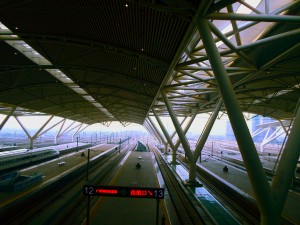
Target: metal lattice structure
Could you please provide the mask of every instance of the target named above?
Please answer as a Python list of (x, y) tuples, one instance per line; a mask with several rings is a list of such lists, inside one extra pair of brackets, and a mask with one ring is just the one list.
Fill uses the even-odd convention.
[(123, 124), (134, 123), (143, 124), (147, 116), (152, 115), (152, 108), (160, 116), (169, 115), (160, 94), (161, 89), (165, 92), (178, 116), (187, 116), (196, 111), (200, 113), (213, 111), (220, 96), (220, 89), (215, 80), (215, 76), (208, 58), (202, 38), (198, 31), (200, 17), (208, 21), (210, 30), (242, 110), (281, 119), (291, 118), (300, 95), (299, 60), (300, 44), (300, 1), (258, 1), (254, 7), (247, 1), (201, 1), (197, 0), (157, 1), (144, 0), (134, 1), (111, 0), (107, 1), (69, 1), (6, 0), (0, 2), (0, 92), (1, 114), (28, 115), (45, 114), (58, 116), (88, 124), (101, 123), (106, 124), (112, 121), (119, 121)]

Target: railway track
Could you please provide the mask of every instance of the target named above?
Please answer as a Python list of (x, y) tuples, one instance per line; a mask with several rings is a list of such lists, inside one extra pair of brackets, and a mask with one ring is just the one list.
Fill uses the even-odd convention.
[[(86, 180), (86, 166), (81, 167), (73, 174), (68, 175), (68, 178), (62, 179), (61, 182), (53, 184), (34, 193), (29, 195), (20, 201), (11, 205), (4, 211), (2, 209), (1, 218), (1, 223), (6, 224), (22, 225), (27, 224), (50, 224), (54, 225), (59, 224), (80, 224), (85, 220), (86, 200), (82, 189), (85, 184), (89, 184), (98, 185), (101, 181), (101, 185), (109, 180), (112, 175), (110, 175), (114, 169), (125, 156), (129, 149), (127, 149), (120, 152), (119, 154), (116, 150), (113, 154), (90, 163), (89, 176), (89, 180)], [(31, 204), (27, 204), (29, 200)]]
[[(246, 221), (246, 224), (260, 224), (260, 216), (259, 211), (256, 204), (253, 199), (249, 199), (244, 195), (242, 193), (238, 192), (230, 186), (228, 186), (220, 180), (215, 179), (215, 177), (208, 173), (205, 173), (205, 171), (201, 171), (200, 172), (198, 168), (197, 177), (201, 180), (208, 191), (220, 202), (222, 202), (222, 205), (230, 211), (235, 212), (238, 216), (242, 218), (243, 221)], [(183, 165), (187, 168), (189, 167), (185, 163), (181, 161), (182, 165)]]
[[(238, 191), (234, 187), (229, 185), (218, 179), (210, 173), (199, 167), (197, 169), (197, 177), (202, 181), (206, 188), (219, 202), (223, 202), (223, 205), (231, 211), (234, 211), (244, 221), (248, 224), (260, 224), (260, 213), (257, 205), (254, 199), (244, 193)], [(281, 217), (282, 224), (289, 225), (295, 224), (287, 218)], [(188, 166), (186, 163), (179, 159), (182, 165), (188, 168)], [(270, 181), (272, 179), (269, 177)]]
[[(189, 225), (214, 224), (210, 217), (205, 211), (200, 209), (193, 203), (191, 197), (190, 199), (182, 186), (181, 182), (172, 172), (160, 154), (153, 148), (151, 150), (154, 152), (156, 159), (165, 183), (167, 187), (169, 192), (175, 209), (177, 214), (178, 219), (182, 225)], [(199, 211), (199, 210), (201, 211), (201, 216)]]
[[(96, 196), (89, 196), (89, 198), (83, 194), (83, 186), (81, 186), (80, 190), (76, 192), (74, 196), (80, 196), (80, 200), (78, 200), (76, 204), (71, 204), (66, 205), (69, 206), (67, 210), (65, 210), (63, 217), (59, 222), (53, 225), (64, 224), (84, 224), (88, 216), (87, 213), (87, 207), (93, 208), (91, 207), (100, 199)], [(119, 154), (118, 157), (113, 160), (108, 165), (102, 164), (100, 170), (94, 174), (88, 182), (85, 182), (85, 184), (97, 186), (108, 186), (111, 181), (119, 169), (120, 163), (125, 158), (129, 151), (133, 149), (133, 148), (127, 149)], [(60, 207), (65, 209), (65, 206)], [(72, 197), (71, 200), (72, 202)]]

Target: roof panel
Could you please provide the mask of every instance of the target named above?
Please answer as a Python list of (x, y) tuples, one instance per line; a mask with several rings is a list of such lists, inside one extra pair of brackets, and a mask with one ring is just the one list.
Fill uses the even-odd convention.
[[(159, 96), (161, 87), (167, 89), (177, 115), (186, 115), (195, 110), (206, 112), (214, 109), (215, 101), (219, 96), (219, 92), (212, 69), (201, 40), (194, 17), (197, 10), (206, 12), (198, 0), (166, 1), (128, 1), (126, 6), (123, 0), (102, 0), (69, 1), (63, 0), (23, 1), (6, 0), (0, 2), (0, 21), (18, 36), (12, 37), (0, 31), (0, 102), (7, 104), (39, 111), (91, 123), (114, 120), (142, 123), (155, 104), (161, 114), (166, 115), (167, 111)], [(226, 18), (221, 20), (211, 19), (217, 30), (211, 29), (213, 37), (221, 36), (224, 40), (215, 40), (242, 108), (253, 112), (281, 117), (290, 116), (298, 95), (299, 85), (298, 73), (299, 69), (299, 35), (290, 35), (289, 30), (296, 33), (300, 23), (248, 21), (241, 22)], [(26, 47), (17, 54), (15, 49), (8, 45), (6, 41), (12, 38), (21, 39), (50, 62), (42, 64), (35, 63), (23, 55)], [(207, 12), (229, 16), (231, 8), (234, 12), (241, 5), (239, 1), (212, 1), (212, 6), (207, 6)], [(270, 11), (275, 10), (272, 15), (283, 13), (299, 16), (299, 3), (293, 1), (285, 7), (288, 2), (276, 0), (270, 6)], [(224, 28), (230, 24), (235, 29), (233, 33), (227, 35), (229, 42), (224, 35)], [(263, 44), (252, 44), (258, 38), (268, 40)], [(288, 99), (289, 107), (278, 105)], [(263, 13), (265, 5), (263, 1), (258, 8)], [(276, 39), (277, 34), (285, 34), (284, 39)], [(275, 36), (276, 42), (268, 41)], [(58, 74), (51, 75), (56, 69)], [(63, 79), (58, 77), (63, 74)]]

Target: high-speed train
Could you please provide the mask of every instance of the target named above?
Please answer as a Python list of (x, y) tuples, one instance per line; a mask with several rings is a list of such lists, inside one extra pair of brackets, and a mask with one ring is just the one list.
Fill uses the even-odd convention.
[(56, 157), (60, 154), (59, 151), (49, 148), (40, 148), (36, 149), (32, 149), (32, 150), (28, 149), (24, 149), (8, 151), (0, 152), (0, 172), (4, 170), (7, 170), (12, 168), (39, 161)]

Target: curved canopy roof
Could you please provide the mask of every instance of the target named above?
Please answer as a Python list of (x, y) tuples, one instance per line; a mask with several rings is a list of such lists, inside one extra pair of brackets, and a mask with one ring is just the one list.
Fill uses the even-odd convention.
[(160, 96), (160, 89), (165, 91), (177, 115), (187, 116), (196, 110), (200, 113), (212, 111), (220, 94), (213, 72), (200, 36), (197, 29), (199, 16), (205, 18), (208, 22), (225, 67), (233, 85), (242, 110), (281, 119), (292, 117), (300, 95), (300, 62), (299, 58), (300, 50), (300, 1), (234, 1), (217, 0), (213, 1), (187, 0), (140, 0), (136, 1), (124, 0), (76, 0), (72, 1), (56, 0), (5, 0), (0, 2), (0, 99), (1, 113), (8, 114), (13, 111), (17, 115), (27, 115), (39, 113), (54, 115), (89, 124), (115, 121), (143, 124), (144, 120), (154, 110), (160, 115), (168, 115), (167, 110)]

